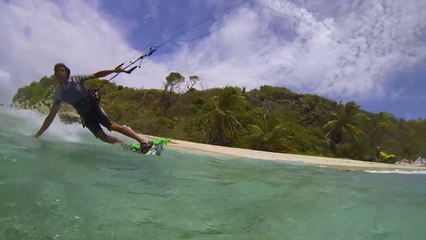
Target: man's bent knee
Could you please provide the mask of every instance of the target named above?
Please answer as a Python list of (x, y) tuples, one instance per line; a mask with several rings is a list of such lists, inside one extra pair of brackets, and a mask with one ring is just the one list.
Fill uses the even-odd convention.
[(119, 131), (125, 127), (123, 126), (118, 124), (114, 122), (113, 122), (109, 128), (109, 130), (114, 131)]

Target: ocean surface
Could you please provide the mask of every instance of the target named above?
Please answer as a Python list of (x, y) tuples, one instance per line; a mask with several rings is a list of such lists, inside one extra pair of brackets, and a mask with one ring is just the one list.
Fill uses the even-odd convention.
[(302, 164), (196, 154), (168, 148), (161, 157), (135, 154), (124, 150), (119, 146), (105, 144), (94, 139), (88, 130), (76, 125), (65, 125), (56, 120), (45, 134), (38, 140), (32, 137), (41, 125), (44, 117), (33, 112), (0, 107), (0, 240), (27, 239), (129, 239), (346, 239), (426, 239), (426, 176), (423, 172), (414, 173), (346, 171), (306, 166)]

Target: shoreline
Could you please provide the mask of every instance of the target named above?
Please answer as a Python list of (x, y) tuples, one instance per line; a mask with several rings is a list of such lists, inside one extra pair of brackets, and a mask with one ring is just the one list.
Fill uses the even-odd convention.
[[(168, 147), (178, 150), (182, 150), (197, 153), (207, 153), (207, 154), (246, 158), (262, 160), (275, 161), (292, 162), (303, 163), (310, 166), (323, 167), (344, 170), (376, 170), (387, 171), (391, 170), (408, 171), (426, 171), (426, 167), (406, 165), (361, 161), (349, 159), (314, 156), (292, 154), (271, 152), (261, 151), (248, 149), (236, 148), (213, 145), (192, 142), (173, 139), (168, 145)], [(153, 136), (147, 136), (150, 138), (157, 138)]]

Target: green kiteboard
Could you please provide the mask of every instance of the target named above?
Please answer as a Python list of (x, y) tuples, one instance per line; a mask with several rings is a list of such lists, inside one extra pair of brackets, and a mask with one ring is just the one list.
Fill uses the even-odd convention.
[[(154, 154), (160, 156), (167, 146), (171, 141), (171, 139), (169, 138), (159, 138), (161, 139), (156, 139), (152, 140), (153, 144), (149, 150), (144, 154), (146, 155), (152, 155)], [(138, 142), (134, 142), (129, 146), (131, 151), (142, 154), (142, 153), (140, 150), (140, 143)]]

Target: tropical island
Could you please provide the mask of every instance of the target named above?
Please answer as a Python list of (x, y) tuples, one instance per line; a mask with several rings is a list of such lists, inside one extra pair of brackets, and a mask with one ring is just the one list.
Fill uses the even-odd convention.
[[(162, 89), (138, 89), (125, 87), (100, 79), (88, 81), (85, 85), (89, 88), (100, 88), (101, 103), (113, 121), (125, 124), (138, 132), (148, 135), (167, 137), (184, 141), (236, 148), (271, 152), (358, 160), (372, 162), (381, 162), (394, 163), (403, 159), (413, 159), (426, 155), (426, 143), (423, 139), (426, 134), (426, 119), (410, 120), (397, 118), (386, 112), (372, 113), (364, 110), (354, 101), (343, 103), (334, 101), (318, 95), (310, 94), (298, 94), (284, 87), (263, 86), (247, 91), (245, 87), (230, 86), (200, 90), (193, 88), (202, 79), (196, 75), (186, 78), (178, 72), (171, 72), (164, 80)], [(13, 99), (13, 107), (24, 109), (32, 109), (47, 115), (52, 102), (55, 82), (52, 76), (46, 76), (18, 90)], [(59, 114), (61, 121), (68, 123), (80, 122), (80, 118), (71, 106), (64, 103)], [(382, 154), (378, 157), (376, 151), (377, 146), (381, 147)]]

